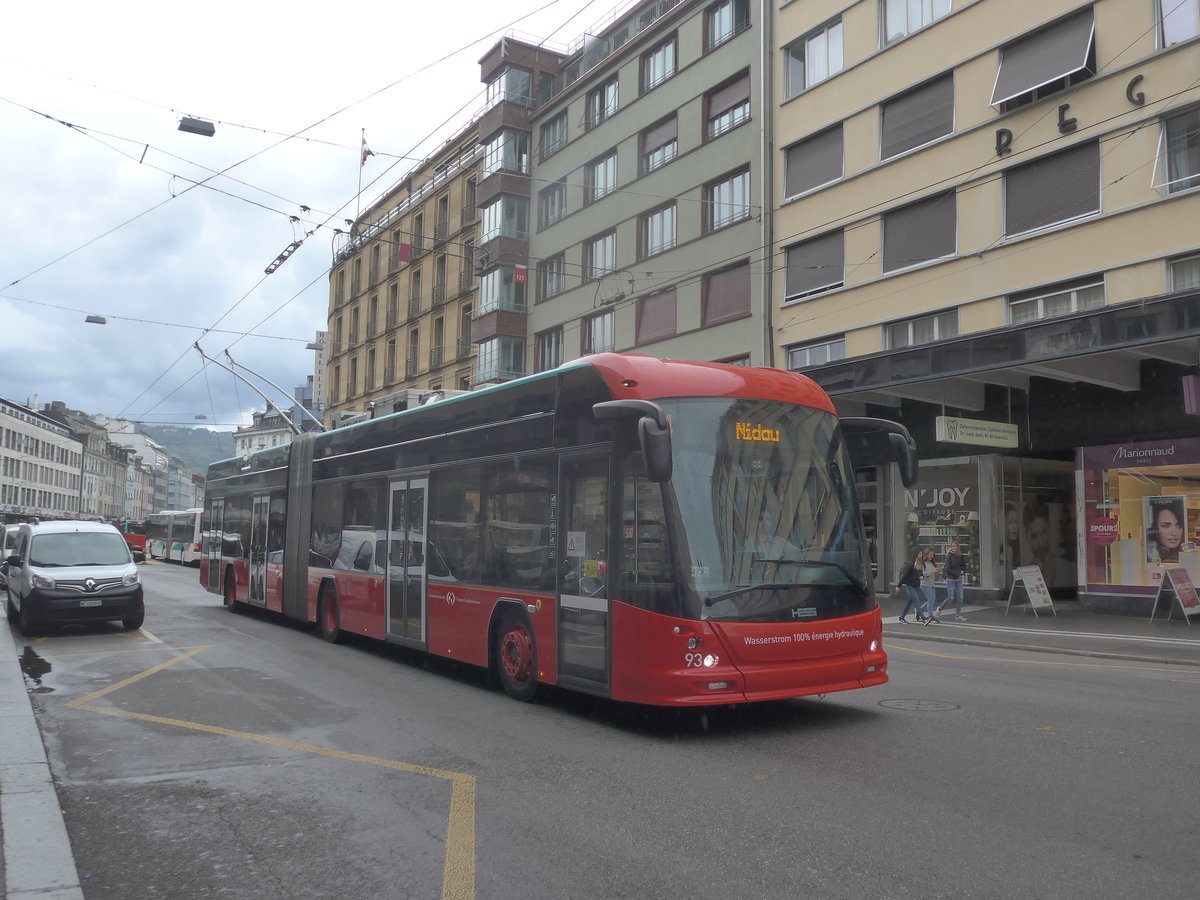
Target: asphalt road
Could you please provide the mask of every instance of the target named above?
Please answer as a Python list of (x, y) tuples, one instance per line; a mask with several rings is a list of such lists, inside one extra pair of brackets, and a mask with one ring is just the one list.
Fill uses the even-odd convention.
[(891, 639), (892, 683), (868, 691), (709, 713), (645, 710), (548, 690), (534, 705), (508, 700), (477, 671), (371, 645), (330, 646), (309, 632), (260, 615), (232, 615), (198, 586), (195, 570), (161, 565), (145, 567), (148, 611), (144, 632), (130, 635), (113, 628), (70, 631), (28, 642), (24, 658), (85, 895), (88, 900), (160, 898), (507, 898), (1062, 897), (1194, 897), (1197, 832), (1193, 773), (1200, 669)]

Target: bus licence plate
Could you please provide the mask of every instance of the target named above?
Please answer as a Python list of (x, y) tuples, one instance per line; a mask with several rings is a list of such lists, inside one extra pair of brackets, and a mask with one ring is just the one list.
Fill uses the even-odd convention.
[(97, 599), (93, 600), (84, 600), (80, 601), (80, 607), (97, 607), (102, 606), (103, 602), (104, 601)]

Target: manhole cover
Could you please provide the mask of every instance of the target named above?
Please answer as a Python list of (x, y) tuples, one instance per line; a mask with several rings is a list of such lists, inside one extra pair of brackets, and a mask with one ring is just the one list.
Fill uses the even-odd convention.
[(895, 699), (882, 701), (879, 705), (886, 708), (913, 711), (946, 711), (958, 709), (958, 705), (950, 702), (927, 699)]

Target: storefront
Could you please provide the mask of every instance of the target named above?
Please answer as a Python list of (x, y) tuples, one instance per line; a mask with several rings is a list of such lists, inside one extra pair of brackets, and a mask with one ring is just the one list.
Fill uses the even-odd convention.
[(890, 554), (892, 564), (882, 573), (889, 586), (894, 584), (899, 568), (920, 547), (932, 548), (940, 566), (951, 543), (956, 541), (967, 561), (963, 588), (969, 602), (995, 603), (1004, 601), (1012, 584), (1014, 567), (1038, 565), (1056, 598), (1074, 598), (1076, 591), (1077, 530), (1073, 494), (1073, 466), (1068, 462), (1011, 457), (989, 454), (922, 461), (917, 484), (906, 489), (896, 480), (891, 481)]
[(1128, 443), (1082, 448), (1077, 451), (1076, 491), (1082, 500), (1081, 533), (1085, 563), (1081, 600), (1084, 608), (1129, 614), (1148, 614), (1166, 566), (1182, 565), (1196, 582), (1200, 577), (1200, 439), (1181, 439), (1153, 442)]

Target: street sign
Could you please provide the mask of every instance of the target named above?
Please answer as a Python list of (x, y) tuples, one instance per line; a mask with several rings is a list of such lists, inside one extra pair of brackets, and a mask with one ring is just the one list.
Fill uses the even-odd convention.
[(1006, 616), (1012, 603), (1014, 593), (1018, 587), (1023, 587), (1028, 600), (1027, 609), (1032, 609), (1036, 618), (1039, 608), (1047, 608), (1057, 616), (1057, 611), (1054, 607), (1050, 593), (1042, 572), (1038, 565), (1013, 568), (1013, 574), (1014, 578), (1006, 606)]
[[(1152, 607), (1150, 619), (1154, 618), (1155, 613), (1159, 608), (1164, 592), (1176, 601), (1185, 621), (1191, 624), (1191, 616), (1200, 614), (1200, 597), (1187, 569), (1177, 566), (1166, 568)], [(1173, 614), (1173, 608), (1168, 599), (1168, 619)]]

